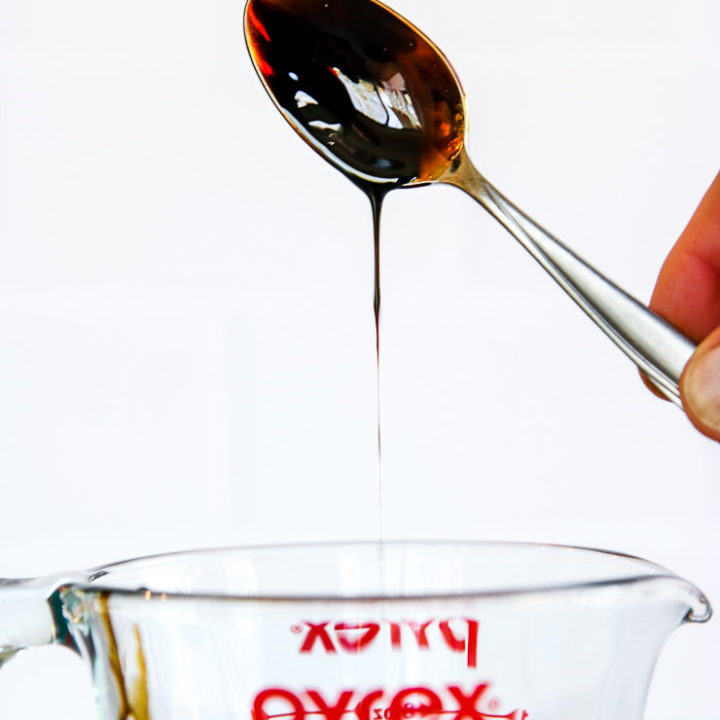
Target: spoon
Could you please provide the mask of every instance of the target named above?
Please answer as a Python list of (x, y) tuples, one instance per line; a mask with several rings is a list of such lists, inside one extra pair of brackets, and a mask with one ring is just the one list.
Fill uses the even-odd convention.
[(587, 314), (643, 372), (660, 394), (680, 406), (679, 377), (696, 346), (676, 329), (609, 280), (531, 219), (487, 181), (473, 165), (464, 146), (466, 119), (464, 95), (460, 82), (445, 56), (418, 28), (376, 0), (248, 0), (245, 11), (245, 36), (253, 63), (270, 97), (292, 127), (315, 150), (378, 203), (390, 189), (440, 183), (456, 186), (472, 197), (509, 231)]

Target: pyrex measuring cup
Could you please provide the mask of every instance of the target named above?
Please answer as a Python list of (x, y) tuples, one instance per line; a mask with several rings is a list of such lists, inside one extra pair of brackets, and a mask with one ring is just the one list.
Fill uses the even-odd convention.
[(684, 622), (705, 622), (712, 610), (697, 588), (661, 567), (633, 557), (569, 547), (505, 543), (446, 543), (429, 542), (268, 547), (193, 552), (128, 561), (94, 571), (43, 580), (4, 581), (0, 593), (0, 663), (24, 648), (56, 642), (83, 655), (92, 673), (100, 716), (108, 720), (277, 720), (409, 720), (413, 718), (544, 720), (640, 720), (655, 659), (669, 632)]

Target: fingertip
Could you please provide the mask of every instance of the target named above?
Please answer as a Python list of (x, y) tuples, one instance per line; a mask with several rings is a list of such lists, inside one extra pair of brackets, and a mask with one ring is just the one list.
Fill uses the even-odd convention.
[(701, 433), (714, 440), (720, 441), (720, 328), (710, 335), (698, 348), (686, 366), (680, 380), (680, 390), (684, 410), (691, 422)]
[(720, 210), (720, 174), (718, 174), (703, 198), (687, 226), (666, 259), (660, 272), (649, 306), (696, 342), (710, 334), (720, 323)]
[(653, 382), (649, 379), (643, 371), (639, 370), (639, 372), (641, 379), (647, 388), (657, 397), (663, 400), (667, 400), (667, 398), (664, 394), (660, 392)]

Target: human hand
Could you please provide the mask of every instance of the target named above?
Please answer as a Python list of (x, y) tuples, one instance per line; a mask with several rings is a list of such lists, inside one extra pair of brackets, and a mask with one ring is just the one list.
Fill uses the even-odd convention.
[(685, 412), (698, 430), (712, 439), (720, 441), (720, 174), (718, 174), (686, 228), (668, 256), (660, 272), (650, 305), (653, 309), (699, 345), (680, 378), (680, 390)]

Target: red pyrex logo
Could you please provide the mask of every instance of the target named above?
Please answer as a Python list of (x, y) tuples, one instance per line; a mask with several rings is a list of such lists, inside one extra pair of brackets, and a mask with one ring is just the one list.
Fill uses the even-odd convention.
[(526, 720), (529, 716), (526, 711), (517, 709), (505, 714), (498, 714), (499, 701), (488, 697), (489, 683), (482, 683), (466, 694), (459, 686), (447, 686), (444, 691), (436, 691), (424, 686), (402, 688), (390, 697), (381, 688), (364, 694), (351, 690), (341, 691), (337, 698), (331, 700), (325, 697), (317, 690), (309, 690), (299, 694), (284, 688), (268, 688), (258, 693), (253, 701), (252, 720), (272, 720), (279, 718), (290, 720), (306, 720), (307, 715), (320, 715), (326, 720), (341, 720), (345, 714), (354, 714), (357, 720), (406, 720), (410, 718), (445, 715), (450, 720)]
[(357, 623), (328, 621), (316, 623), (306, 621), (291, 628), (293, 632), (304, 635), (300, 648), (300, 653), (310, 653), (317, 647), (324, 649), (328, 653), (335, 653), (339, 650), (350, 653), (358, 653), (383, 642), (388, 642), (392, 650), (399, 650), (408, 642), (423, 650), (430, 650), (431, 640), (435, 643), (440, 642), (451, 651), (466, 654), (467, 667), (476, 667), (477, 661), (478, 621), (464, 618), (450, 618), (442, 620), (430, 619), (425, 622), (403, 621), (363, 622)]

